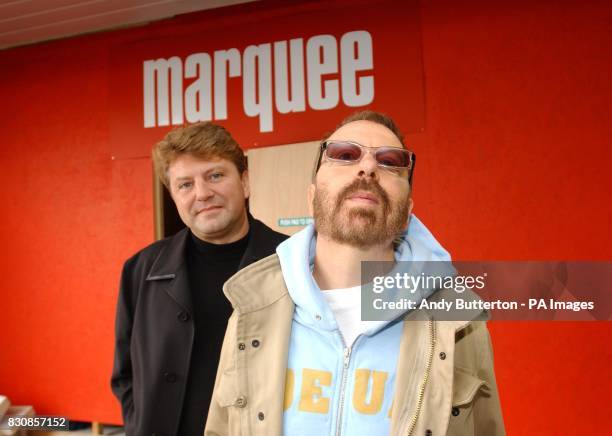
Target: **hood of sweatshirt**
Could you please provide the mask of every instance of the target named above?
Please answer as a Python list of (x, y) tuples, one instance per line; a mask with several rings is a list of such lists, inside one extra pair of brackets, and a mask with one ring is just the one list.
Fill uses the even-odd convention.
[[(338, 329), (334, 316), (312, 275), (316, 245), (315, 225), (311, 224), (280, 244), (276, 250), (280, 260), (281, 267), (288, 291), (296, 307), (295, 319), (300, 323), (314, 328), (332, 331)], [(395, 260), (417, 262), (411, 265), (411, 273), (418, 274), (413, 268), (419, 268), (422, 262), (433, 261), (440, 261), (451, 262), (450, 254), (446, 251), (425, 226), (415, 215), (411, 215), (407, 230), (402, 234), (395, 250)], [(418, 303), (423, 299), (428, 297), (435, 290), (421, 289), (411, 297)], [(366, 334), (375, 333), (391, 320), (376, 322)]]

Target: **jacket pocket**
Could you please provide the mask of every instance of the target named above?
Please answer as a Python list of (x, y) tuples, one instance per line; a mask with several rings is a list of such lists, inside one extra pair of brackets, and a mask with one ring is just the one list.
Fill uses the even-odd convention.
[(454, 372), (454, 377), (452, 403), (454, 407), (464, 406), (472, 402), (477, 392), (481, 389), (487, 389), (487, 383), (483, 380), (478, 378), (462, 368), (456, 366)]
[(455, 366), (454, 373), (453, 390), (448, 431), (447, 436), (468, 436), (476, 435), (474, 418), (474, 408), (479, 395), (487, 395), (488, 386), (485, 381), (473, 375), (465, 369)]

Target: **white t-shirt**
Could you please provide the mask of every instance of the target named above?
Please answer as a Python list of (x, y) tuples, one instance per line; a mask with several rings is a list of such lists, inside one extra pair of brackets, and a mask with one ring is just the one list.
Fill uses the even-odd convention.
[(324, 290), (322, 292), (334, 314), (335, 318), (345, 342), (346, 346), (350, 347), (358, 336), (368, 330), (373, 325), (378, 323), (375, 321), (361, 321), (361, 286), (355, 286), (355, 287)]

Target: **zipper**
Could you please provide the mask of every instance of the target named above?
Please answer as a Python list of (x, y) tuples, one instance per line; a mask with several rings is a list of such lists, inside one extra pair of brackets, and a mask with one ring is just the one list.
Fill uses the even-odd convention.
[(339, 405), (338, 409), (336, 431), (336, 436), (341, 436), (342, 419), (344, 406), (346, 385), (347, 380), (348, 376), (348, 369), (350, 361), (352, 346), (347, 347), (343, 337), (341, 336), (342, 342), (344, 347), (343, 354), (343, 365), (341, 381), (340, 390), (340, 394)]
[(407, 435), (410, 436), (412, 435), (421, 410), (426, 386), (430, 373), (433, 360), (436, 334), (434, 320), (429, 320), (429, 351), (427, 365), (426, 365), (424, 377), (420, 386), (417, 399), (417, 403), (415, 412), (409, 423)]

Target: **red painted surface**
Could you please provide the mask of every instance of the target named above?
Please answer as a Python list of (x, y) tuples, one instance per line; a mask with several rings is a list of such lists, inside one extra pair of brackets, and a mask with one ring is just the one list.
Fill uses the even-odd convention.
[[(406, 137), (419, 156), (415, 178), (415, 211), (457, 259), (612, 259), (609, 226), (612, 216), (609, 198), (612, 126), (610, 119), (612, 45), (609, 34), (612, 8), (604, 1), (456, 2), (446, 1), (421, 3), (421, 15), (426, 115), (425, 132)], [(112, 160), (109, 121), (114, 107), (109, 90), (110, 48), (130, 38), (159, 36), (182, 20), (202, 20), (203, 13), (149, 25), (0, 52), (1, 137), (0, 160), (4, 182), (0, 188), (0, 238), (3, 242), (1, 298), (3, 332), (0, 337), (0, 392), (9, 396), (14, 403), (33, 404), (40, 414), (64, 414), (73, 419), (118, 422), (119, 408), (111, 394), (108, 381), (112, 364), (114, 308), (121, 261), (152, 240), (151, 164), (148, 158)], [(612, 337), (609, 323), (499, 323), (492, 323), (497, 375), (509, 435), (604, 434), (607, 427), (606, 402), (612, 387), (608, 376)], [(327, 125), (312, 125), (315, 138), (339, 121), (329, 117)], [(267, 6), (255, 4), (229, 9), (243, 14)], [(406, 114), (390, 113), (402, 124)]]
[[(272, 78), (272, 131), (261, 129), (259, 116), (249, 117), (243, 107), (243, 88), (249, 89), (246, 83), (246, 47), (253, 45), (271, 45), (270, 67), (273, 74), (276, 66), (275, 42), (301, 39), (304, 53), (303, 77), (307, 84), (309, 65), (313, 62), (307, 54), (308, 42), (324, 35), (335, 40), (337, 71), (321, 76), (326, 87), (336, 81), (341, 91), (345, 78), (341, 53), (352, 51), (342, 49), (342, 36), (359, 31), (368, 32), (373, 42), (373, 68), (364, 68), (355, 74), (356, 82), (374, 77), (374, 103), (389, 112), (402, 114), (405, 132), (421, 132), (424, 126), (424, 90), (419, 18), (419, 4), (417, 0), (392, 1), (351, 0), (315, 1), (299, 4), (279, 3), (277, 7), (230, 15), (223, 8), (206, 14), (207, 19), (186, 19), (152, 28), (146, 36), (136, 34), (110, 47), (110, 96), (114, 109), (110, 114), (110, 132), (114, 155), (123, 158), (149, 156), (151, 146), (168, 130), (168, 126), (144, 128), (143, 99), (143, 63), (163, 59), (177, 58), (185, 76), (188, 56), (196, 54), (210, 56), (212, 81), (216, 85), (216, 51), (237, 50), (240, 61), (239, 77), (227, 77), (227, 120), (217, 118), (212, 109), (213, 121), (221, 123), (231, 131), (244, 148), (301, 142), (319, 139), (323, 132), (313, 131), (312, 126), (319, 125), (330, 130), (329, 120), (340, 120), (357, 109), (345, 103), (345, 93), (341, 92), (338, 104), (334, 108), (314, 110), (306, 92), (306, 110), (282, 114), (274, 105), (276, 93), (275, 80)], [(180, 81), (185, 91), (198, 80), (190, 78)], [(292, 69), (286, 82), (291, 83), (296, 79)], [(219, 104), (218, 100), (211, 95), (213, 109)], [(198, 69), (198, 77), (209, 75)], [(367, 51), (362, 45), (360, 58)], [(331, 61), (329, 51), (323, 58)], [(186, 96), (183, 103), (188, 106)]]

